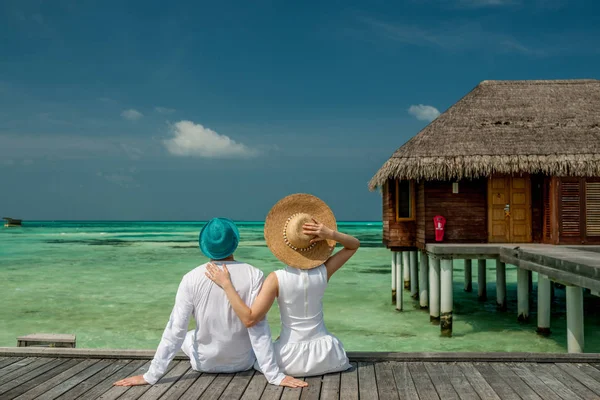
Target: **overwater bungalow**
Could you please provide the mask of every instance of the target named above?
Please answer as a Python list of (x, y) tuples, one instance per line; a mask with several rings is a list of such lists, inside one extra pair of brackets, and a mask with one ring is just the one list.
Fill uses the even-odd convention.
[(484, 81), (398, 149), (373, 177), (369, 184), (371, 190), (382, 188), (383, 208), (383, 242), (392, 252), (392, 300), (400, 312), (403, 308), (402, 283), (420, 303), (421, 308), (429, 308), (430, 320), (441, 324), (442, 335), (451, 336), (453, 301), (453, 260), (464, 259), (465, 291), (471, 291), (471, 262), (477, 260), (478, 300), (487, 300), (487, 259), (495, 260), (497, 307), (506, 311), (506, 263), (517, 266), (517, 317), (523, 322), (528, 320), (533, 271), (538, 275), (538, 333), (550, 333), (551, 288), (554, 281), (566, 286), (568, 352), (583, 352), (583, 288), (600, 297), (600, 245), (600, 227), (600, 80), (556, 80), (551, 81)]
[(555, 80), (551, 81), (484, 81), (397, 150), (369, 182), (370, 189), (383, 188), (383, 236), (386, 247), (395, 250), (424, 249), (427, 243), (436, 243), (435, 216), (443, 216), (445, 220), (442, 242), (447, 243), (533, 243), (562, 244), (600, 244), (600, 80)]
[(5, 227), (12, 227), (21, 226), (22, 224), (22, 220), (20, 219), (15, 219), (7, 217), (3, 217), (3, 218), (5, 221)]

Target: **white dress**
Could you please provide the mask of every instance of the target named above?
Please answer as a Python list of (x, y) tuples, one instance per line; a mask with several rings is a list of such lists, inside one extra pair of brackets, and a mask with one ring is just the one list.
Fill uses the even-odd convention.
[(279, 283), (279, 291), (278, 300), (281, 316), (281, 331), (280, 336), (274, 343), (274, 349), (275, 357), (280, 367), (286, 374), (294, 376), (305, 376), (318, 375), (346, 370), (351, 367), (342, 343), (334, 336), (327, 331), (324, 323), (322, 299), (328, 284), (326, 266), (322, 265), (310, 270), (302, 270), (290, 267), (275, 272)]

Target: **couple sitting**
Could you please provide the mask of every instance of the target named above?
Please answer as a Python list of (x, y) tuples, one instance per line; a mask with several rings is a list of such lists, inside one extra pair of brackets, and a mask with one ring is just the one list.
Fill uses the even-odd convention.
[[(162, 377), (175, 354), (182, 349), (189, 358), (193, 370), (214, 373), (232, 373), (254, 368), (264, 373), (269, 383), (289, 387), (305, 387), (306, 382), (291, 377), (318, 375), (346, 370), (350, 365), (341, 342), (327, 331), (323, 318), (322, 299), (330, 277), (352, 257), (360, 245), (358, 239), (336, 231), (336, 221), (330, 208), (318, 198), (305, 194), (295, 194), (280, 200), (270, 211), (265, 222), (264, 232), (267, 245), (276, 257), (286, 264), (286, 268), (269, 274), (263, 282), (263, 273), (251, 265), (235, 260), (233, 254), (239, 243), (239, 232), (234, 223), (226, 219), (213, 219), (202, 228), (199, 240), (201, 250), (211, 261), (184, 275), (178, 289), (174, 307), (149, 370), (145, 374), (124, 379), (114, 384), (121, 386), (154, 384)], [(265, 317), (276, 297), (279, 305), (282, 327), (280, 336), (273, 344), (269, 327)], [(195, 330), (187, 332), (190, 316), (194, 317), (196, 324)], [(337, 241), (344, 248), (331, 256)]]

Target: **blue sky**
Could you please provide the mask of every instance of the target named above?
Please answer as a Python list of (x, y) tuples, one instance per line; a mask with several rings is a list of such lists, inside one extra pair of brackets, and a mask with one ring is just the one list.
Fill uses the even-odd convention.
[(254, 2), (62, 1), (0, 0), (0, 214), (28, 219), (100, 219), (201, 220), (216, 216), (262, 221), (271, 206), (284, 195), (306, 191), (327, 200), (340, 220), (379, 220), (381, 213), (381, 195), (367, 191), (367, 182), (392, 152), (484, 79), (537, 79), (600, 78), (600, 4), (595, 1), (537, 0), (344, 1)]

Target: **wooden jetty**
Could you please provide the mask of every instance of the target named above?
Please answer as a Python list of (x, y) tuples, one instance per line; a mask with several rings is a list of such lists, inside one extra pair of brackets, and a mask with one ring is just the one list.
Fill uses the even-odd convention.
[[(583, 324), (584, 289), (600, 294), (600, 80), (548, 80), (543, 81), (484, 81), (394, 152), (369, 182), (370, 190), (381, 188), (383, 211), (383, 243), (392, 251), (392, 300), (398, 311), (403, 311), (403, 295), (396, 295), (403, 287), (429, 311), (431, 321), (440, 324), (442, 335), (451, 336), (453, 312), (453, 259), (465, 259), (465, 291), (471, 292), (472, 261), (476, 260), (478, 274), (477, 285), (479, 301), (487, 300), (487, 260), (495, 259), (498, 309), (506, 310), (506, 263), (517, 266), (518, 286), (517, 320), (528, 321), (532, 273), (538, 273), (538, 333), (550, 334), (551, 289), (556, 282), (566, 287), (568, 352), (584, 351)], [(573, 103), (581, 104), (588, 112), (574, 112)]]
[(186, 357), (180, 353), (170, 365), (166, 374), (154, 386), (120, 387), (111, 386), (115, 381), (147, 371), (153, 351), (79, 349), (68, 349), (0, 348), (0, 399), (61, 399), (141, 399), (241, 399), (245, 400), (276, 399), (354, 400), (365, 399), (399, 400), (404, 399), (440, 399), (499, 400), (510, 399), (555, 400), (600, 399), (600, 354), (474, 353), (349, 353), (353, 368), (344, 372), (304, 378), (310, 385), (305, 389), (290, 389), (269, 385), (262, 374), (252, 370), (231, 374), (202, 373), (192, 370)]
[(3, 220), (5, 220), (5, 227), (14, 227), (21, 226), (22, 224), (22, 220), (20, 219), (16, 219), (8, 217), (3, 217)]

